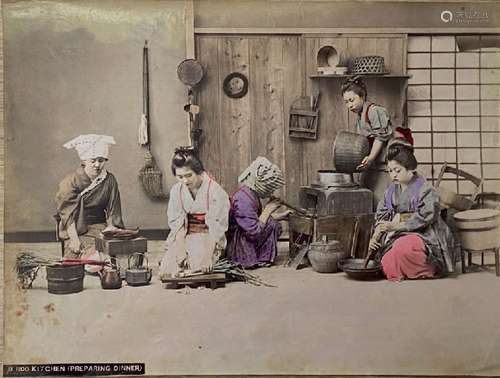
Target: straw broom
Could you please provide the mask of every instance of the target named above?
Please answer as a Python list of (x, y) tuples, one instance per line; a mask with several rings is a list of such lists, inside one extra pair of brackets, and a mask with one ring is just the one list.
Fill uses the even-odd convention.
[(139, 178), (145, 192), (151, 199), (158, 200), (164, 200), (169, 197), (163, 192), (162, 173), (156, 163), (151, 151), (151, 146), (149, 124), (149, 73), (148, 50), (147, 40), (145, 43), (143, 50), (143, 113), (141, 117), (138, 134), (138, 141), (141, 146), (145, 146), (147, 150), (145, 153), (145, 161), (144, 165), (139, 172)]

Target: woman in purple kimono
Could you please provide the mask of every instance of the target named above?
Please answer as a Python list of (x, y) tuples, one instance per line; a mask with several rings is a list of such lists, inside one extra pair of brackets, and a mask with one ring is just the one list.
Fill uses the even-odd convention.
[[(231, 208), (229, 214), (229, 221), (227, 254), (229, 259), (240, 264), (245, 268), (251, 268), (271, 265), (276, 258), (278, 238), (281, 232), (280, 220), (284, 220), (290, 213), (290, 209), (282, 212), (277, 212), (281, 205), (278, 200), (272, 199), (273, 192), (283, 186), (284, 182), (281, 170), (264, 157), (259, 157), (239, 176), (240, 188), (231, 198)], [(263, 207), (261, 201), (267, 198), (271, 200)]]
[(114, 176), (104, 168), (108, 158), (110, 144), (115, 144), (114, 137), (103, 135), (89, 134), (79, 136), (63, 145), (66, 149), (76, 148), (82, 165), (75, 171), (69, 174), (60, 182), (58, 191), (56, 195), (57, 212), (60, 218), (59, 227), (60, 236), (64, 241), (65, 258), (79, 258), (83, 255), (87, 258), (99, 258), (95, 248), (95, 239), (104, 229), (124, 228), (122, 217), (120, 195), (117, 182)]

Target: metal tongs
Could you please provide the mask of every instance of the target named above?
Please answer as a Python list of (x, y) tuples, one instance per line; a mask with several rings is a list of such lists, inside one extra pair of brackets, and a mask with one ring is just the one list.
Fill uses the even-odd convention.
[(270, 199), (270, 201), (278, 201), (280, 204), (301, 215), (310, 217), (311, 215), (311, 213), (303, 209), (301, 209), (289, 204), (278, 197), (271, 196)]

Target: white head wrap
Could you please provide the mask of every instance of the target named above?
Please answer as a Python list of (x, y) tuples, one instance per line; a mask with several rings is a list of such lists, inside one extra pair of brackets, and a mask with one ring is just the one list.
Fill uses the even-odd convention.
[(270, 196), (274, 191), (280, 188), (284, 185), (284, 180), (282, 172), (279, 167), (270, 162), (269, 160), (264, 157), (258, 157), (238, 178), (239, 182), (249, 187), (256, 192), (262, 197)]
[(75, 148), (77, 151), (80, 159), (83, 160), (93, 159), (98, 157), (102, 157), (107, 159), (109, 154), (109, 144), (117, 144), (112, 136), (92, 134), (87, 134), (85, 135), (81, 135), (67, 142), (62, 146), (68, 149)]

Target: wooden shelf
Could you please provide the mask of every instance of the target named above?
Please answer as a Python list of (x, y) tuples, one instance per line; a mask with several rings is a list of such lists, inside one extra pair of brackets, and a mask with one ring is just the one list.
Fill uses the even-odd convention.
[[(350, 74), (345, 74), (341, 75), (335, 74), (318, 74), (314, 75), (309, 75), (309, 78), (313, 79), (330, 78), (347, 78), (355, 76), (356, 75)], [(378, 74), (368, 75), (359, 74), (359, 76), (361, 76), (364, 78), (402, 78), (407, 79), (411, 77), (410, 75), (396, 75), (390, 74), (382, 75)]]

